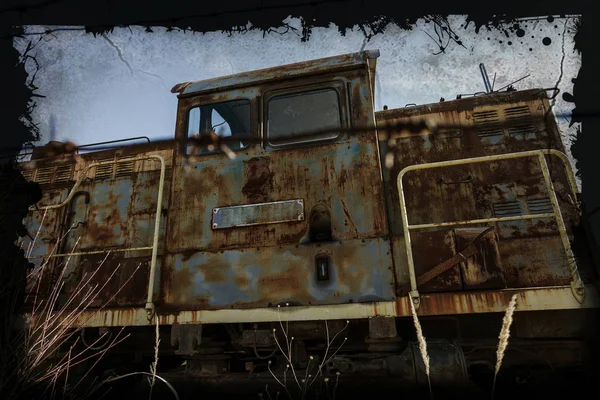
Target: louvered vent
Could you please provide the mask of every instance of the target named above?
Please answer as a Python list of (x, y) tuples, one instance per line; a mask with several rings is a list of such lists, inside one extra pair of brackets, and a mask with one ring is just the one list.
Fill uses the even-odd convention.
[[(499, 116), (497, 110), (486, 110), (482, 111), (473, 112), (473, 120), (475, 125), (479, 125), (498, 122)], [(479, 137), (487, 139), (497, 139), (503, 137), (503, 131), (500, 129), (491, 128), (493, 129), (478, 129), (477, 133)]]
[(513, 139), (523, 140), (532, 139), (536, 137), (536, 127), (531, 123), (520, 123), (519, 125), (506, 127), (487, 127), (484, 125), (508, 121), (522, 119), (526, 119), (531, 116), (530, 108), (526, 105), (520, 105), (499, 109), (487, 109), (473, 112), (473, 120), (475, 125), (479, 128), (477, 131), (480, 138), (484, 139), (484, 142), (495, 144), (504, 137), (507, 132)]
[[(114, 164), (107, 164), (103, 165), (99, 165), (95, 167), (95, 179), (103, 179), (112, 178), (113, 174)], [(99, 162), (112, 161), (112, 159), (111, 159), (107, 159), (109, 160), (102, 160)]]
[(65, 164), (61, 165), (58, 165), (56, 168), (55, 175), (54, 173), (53, 183), (65, 183), (71, 180), (74, 168), (74, 164)]
[(523, 125), (515, 126), (511, 128), (508, 128), (509, 135), (516, 139), (526, 139), (535, 138), (535, 129), (533, 125), (529, 124), (527, 125)]
[[(96, 167), (95, 179), (111, 179), (115, 177), (126, 176), (132, 174), (134, 171), (135, 161), (128, 161), (126, 162), (122, 162), (100, 165)], [(113, 159), (108, 159), (106, 160), (102, 160), (99, 162), (116, 161)]]
[(511, 107), (504, 109), (504, 115), (506, 119), (510, 119), (519, 118), (530, 116), (529, 106), (524, 105), (523, 106), (519, 106)]
[(22, 169), (21, 172), (25, 180), (30, 181), (33, 179), (35, 169)]
[(73, 179), (74, 165), (72, 164), (61, 164), (63, 165), (41, 167), (41, 168), (25, 170), (22, 171), (23, 177), (27, 180), (33, 181), (41, 185), (66, 183)]
[(499, 118), (497, 110), (487, 110), (483, 111), (473, 112), (473, 119), (475, 124), (480, 124), (485, 123), (496, 122), (500, 119)]
[(55, 167), (51, 166), (50, 167), (46, 167), (38, 168), (34, 179), (37, 183), (42, 184), (49, 184), (51, 183), (54, 172), (54, 168)]
[(117, 169), (116, 172), (116, 176), (124, 176), (133, 173), (134, 169), (134, 161), (130, 161), (126, 162), (121, 162), (116, 164)]
[(503, 136), (503, 132), (502, 129), (483, 129), (476, 131), (478, 132), (478, 136), (483, 137), (499, 137)]
[(521, 206), (519, 201), (509, 201), (507, 202), (499, 202), (493, 204), (494, 215), (499, 218), (501, 217), (505, 217), (522, 215), (522, 211)]
[(527, 204), (530, 214), (545, 214), (554, 212), (550, 198), (544, 198), (540, 199), (531, 199), (527, 200)]

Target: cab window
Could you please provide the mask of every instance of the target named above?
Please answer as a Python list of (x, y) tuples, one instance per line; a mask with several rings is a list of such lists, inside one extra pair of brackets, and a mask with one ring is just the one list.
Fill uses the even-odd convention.
[[(187, 135), (190, 137), (200, 133), (207, 133), (213, 131), (222, 137), (248, 136), (252, 134), (251, 123), (251, 103), (247, 100), (244, 99), (199, 106), (191, 108), (188, 113)], [(205, 148), (197, 149), (192, 145), (188, 145), (187, 154), (200, 154), (221, 153), (219, 149), (211, 151)], [(235, 151), (243, 148), (250, 144), (239, 141), (227, 141), (226, 143), (229, 148)]]
[(334, 130), (342, 127), (342, 118), (340, 102), (338, 91), (330, 88), (313, 90), (273, 96), (268, 101), (267, 124), (267, 138), (270, 145), (276, 146), (333, 139), (337, 137), (340, 133), (330, 132), (312, 135), (313, 132), (328, 130)]

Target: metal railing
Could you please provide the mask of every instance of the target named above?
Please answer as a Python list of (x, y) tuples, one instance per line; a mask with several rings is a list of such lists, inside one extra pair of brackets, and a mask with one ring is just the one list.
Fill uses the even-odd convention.
[(149, 320), (153, 317), (155, 308), (153, 300), (156, 269), (158, 250), (158, 245), (160, 226), (160, 221), (162, 213), (162, 203), (166, 170), (166, 163), (163, 157), (159, 155), (145, 155), (141, 156), (97, 162), (94, 162), (85, 167), (80, 173), (78, 178), (66, 199), (62, 202), (58, 204), (39, 207), (33, 206), (28, 209), (31, 211), (38, 211), (61, 208), (69, 204), (86, 178), (87, 172), (91, 169), (99, 166), (134, 161), (140, 161), (148, 159), (155, 159), (159, 161), (161, 165), (157, 204), (155, 222), (152, 246), (138, 247), (120, 249), (98, 250), (83, 252), (76, 252), (64, 254), (52, 254), (48, 256), (38, 257), (42, 258), (74, 256), (96, 254), (101, 254), (111, 252), (140, 251), (147, 250), (152, 250), (146, 306), (145, 307)]
[[(565, 166), (567, 178), (576, 200), (577, 188), (570, 162), (565, 154), (553, 149), (538, 150), (462, 159), (421, 164), (408, 166), (399, 173), (397, 181), (406, 248), (410, 285), (411, 289), (409, 295), (417, 308), (420, 303), (420, 296), (418, 290), (410, 232), (413, 230), (440, 227), (446, 227), (470, 225), (547, 218), (552, 218), (556, 220), (563, 247), (569, 261), (572, 276), (571, 287), (574, 296), (581, 304), (584, 300), (585, 290), (576, 263), (552, 181), (546, 160), (544, 155), (552, 155), (558, 157)], [(530, 214), (519, 216), (492, 218), (410, 225), (408, 219), (403, 187), (403, 176), (412, 171), (494, 161), (520, 158), (524, 157), (537, 157), (540, 165), (547, 190), (552, 204), (553, 212), (541, 214)]]

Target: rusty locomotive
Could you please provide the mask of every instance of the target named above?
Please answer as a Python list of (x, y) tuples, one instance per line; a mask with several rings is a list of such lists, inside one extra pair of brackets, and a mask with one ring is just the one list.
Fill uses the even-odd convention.
[[(39, 297), (62, 282), (57, 308), (70, 302), (85, 275), (86, 285), (100, 284), (103, 290), (69, 323), (91, 335), (94, 330), (111, 331), (126, 326), (131, 335), (125, 344), (106, 354), (133, 354), (135, 363), (153, 355), (155, 322), (164, 338), (159, 349), (165, 376), (191, 378), (209, 385), (244, 381), (261, 387), (292, 367), (298, 374), (341, 379), (340, 387), (366, 380), (412, 386), (425, 383), (424, 366), (417, 349), (410, 304), (414, 305), (428, 342), (431, 385), (467, 386), (493, 371), (502, 316), (512, 296), (517, 294), (517, 311), (503, 370), (516, 377), (583, 368), (588, 353), (587, 338), (595, 334), (592, 322), (600, 305), (595, 264), (581, 229), (581, 208), (575, 181), (549, 101), (549, 90), (541, 89), (489, 93), (426, 105), (374, 111), (377, 49), (174, 86), (178, 98), (175, 140), (116, 146), (78, 155), (36, 156), (20, 165), (24, 176), (42, 185), (44, 197), (29, 213), (25, 224), (32, 235), (21, 240), (35, 269), (45, 269)], [(214, 146), (193, 147), (194, 133), (216, 131), (230, 150)]]

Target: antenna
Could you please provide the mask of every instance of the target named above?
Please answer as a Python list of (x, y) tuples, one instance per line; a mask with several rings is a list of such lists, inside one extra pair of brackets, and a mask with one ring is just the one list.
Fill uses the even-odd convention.
[(506, 85), (496, 91), (501, 91), (501, 90), (510, 86), (516, 83), (521, 81), (521, 80), (525, 79), (531, 75), (529, 74), (527, 74), (527, 75), (507, 85)]
[(492, 91), (492, 87), (489, 80), (489, 76), (487, 74), (485, 66), (483, 63), (480, 63), (479, 66), (487, 93), (491, 93)]

